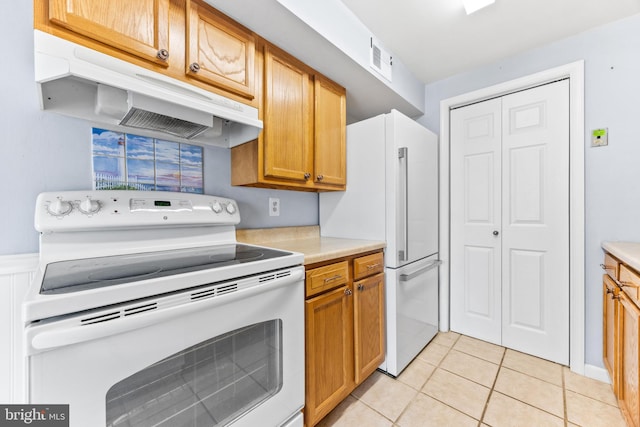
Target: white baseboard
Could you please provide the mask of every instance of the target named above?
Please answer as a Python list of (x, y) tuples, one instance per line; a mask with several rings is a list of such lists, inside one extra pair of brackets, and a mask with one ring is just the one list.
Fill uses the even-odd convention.
[(611, 384), (611, 380), (609, 376), (608, 372), (605, 368), (599, 367), (592, 365), (585, 364), (584, 371), (584, 376), (601, 381), (606, 383)]

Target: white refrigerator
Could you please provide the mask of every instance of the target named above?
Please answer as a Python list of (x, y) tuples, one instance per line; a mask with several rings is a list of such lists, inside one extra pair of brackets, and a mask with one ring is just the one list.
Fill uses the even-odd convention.
[(319, 217), (322, 236), (386, 241), (385, 259), (386, 333), (386, 358), (380, 369), (396, 377), (420, 352), (438, 331), (438, 195), (438, 136), (396, 110), (347, 126), (347, 191), (320, 194)]

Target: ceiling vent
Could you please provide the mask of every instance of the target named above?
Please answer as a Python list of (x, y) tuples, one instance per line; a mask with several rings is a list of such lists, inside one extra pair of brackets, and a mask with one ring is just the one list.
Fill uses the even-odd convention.
[(370, 66), (381, 75), (390, 82), (392, 81), (392, 57), (390, 53), (385, 50), (377, 40), (371, 37), (370, 48)]

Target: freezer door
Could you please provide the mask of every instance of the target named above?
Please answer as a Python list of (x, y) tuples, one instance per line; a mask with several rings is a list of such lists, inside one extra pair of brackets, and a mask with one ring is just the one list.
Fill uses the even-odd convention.
[(438, 330), (438, 267), (441, 263), (436, 254), (427, 258), (398, 269), (386, 269), (386, 329), (387, 335), (386, 360), (379, 368), (394, 376), (398, 376), (403, 369), (412, 361), (436, 334)]
[(438, 251), (438, 144), (436, 135), (413, 120), (394, 110), (386, 116), (387, 173), (386, 186), (388, 200), (396, 202), (386, 204), (386, 218), (388, 253), (386, 260), (387, 266), (395, 268), (429, 256)]

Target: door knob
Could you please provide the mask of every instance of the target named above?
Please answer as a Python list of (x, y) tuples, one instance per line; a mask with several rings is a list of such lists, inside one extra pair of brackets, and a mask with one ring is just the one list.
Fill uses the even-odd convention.
[(498, 230), (494, 230), (492, 234), (495, 236), (498, 236), (499, 235), (499, 231)]

